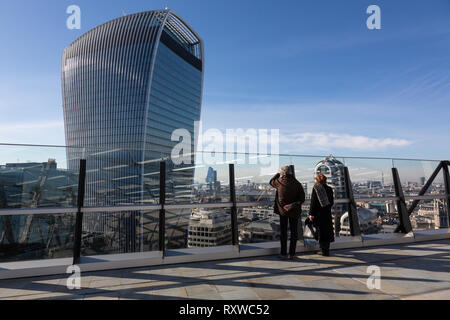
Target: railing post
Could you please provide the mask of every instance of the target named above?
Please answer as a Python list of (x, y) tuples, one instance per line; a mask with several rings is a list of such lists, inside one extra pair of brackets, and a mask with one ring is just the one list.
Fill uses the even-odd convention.
[(166, 163), (167, 162), (164, 161), (160, 162), (160, 172), (159, 203), (161, 207), (159, 214), (159, 251), (163, 252), (163, 256), (164, 258), (165, 246), (165, 207), (164, 209), (166, 194)]
[(86, 159), (80, 159), (79, 176), (78, 188), (77, 201), (77, 209), (75, 228), (74, 238), (73, 253), (73, 263), (74, 265), (78, 263), (81, 255), (82, 227), (83, 215), (82, 209), (84, 205), (85, 188), (86, 170)]
[(448, 166), (450, 165), (450, 161), (445, 161), (441, 162), (443, 170), (445, 187), (446, 196), (446, 200), (447, 218), (446, 225), (443, 227), (449, 228), (450, 226), (450, 178)]
[(395, 194), (398, 199), (396, 202), (397, 203), (397, 207), (400, 223), (394, 232), (396, 233), (401, 232), (406, 234), (412, 231), (412, 228), (408, 212), (406, 207), (406, 203), (401, 183), (399, 175), (397, 168), (393, 167), (392, 170), (392, 174), (395, 191)]
[(344, 166), (344, 180), (345, 184), (346, 194), (349, 200), (348, 207), (348, 215), (350, 231), (351, 236), (360, 236), (361, 234), (358, 216), (357, 213), (357, 207), (355, 202), (353, 193), (352, 184), (350, 178), (348, 167)]
[(234, 164), (229, 164), (229, 175), (230, 197), (230, 202), (232, 202), (231, 213), (231, 219), (232, 241), (232, 245), (235, 246), (239, 246), (238, 234), (237, 217), (236, 193), (235, 186), (235, 179)]

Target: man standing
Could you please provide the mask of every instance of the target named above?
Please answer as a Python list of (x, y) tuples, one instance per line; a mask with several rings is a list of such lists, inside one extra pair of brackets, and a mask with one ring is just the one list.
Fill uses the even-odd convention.
[(292, 260), (294, 259), (298, 237), (298, 229), (299, 219), (302, 211), (301, 206), (305, 200), (305, 195), (302, 184), (296, 180), (290, 166), (284, 166), (270, 181), (270, 185), (277, 190), (277, 195), (275, 201), (274, 212), (280, 215), (280, 229), (281, 253), (280, 258), (283, 260), (287, 260), (287, 237), (288, 223), (289, 225), (291, 235), (289, 251), (289, 259)]

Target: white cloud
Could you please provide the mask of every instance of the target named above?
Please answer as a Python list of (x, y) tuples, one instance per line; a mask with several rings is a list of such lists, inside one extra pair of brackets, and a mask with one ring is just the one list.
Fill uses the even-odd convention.
[(345, 134), (325, 133), (319, 133), (307, 132), (305, 133), (280, 135), (280, 144), (285, 145), (291, 151), (296, 148), (302, 150), (306, 149), (319, 150), (327, 150), (346, 149), (353, 150), (370, 151), (395, 147), (405, 147), (411, 145), (413, 142), (405, 139), (389, 138), (375, 138), (363, 136)]

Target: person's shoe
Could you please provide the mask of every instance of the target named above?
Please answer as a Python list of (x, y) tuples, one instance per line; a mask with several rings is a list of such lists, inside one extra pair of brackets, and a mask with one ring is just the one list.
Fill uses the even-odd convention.
[(289, 255), (289, 258), (288, 259), (293, 261), (294, 259), (295, 261), (295, 256), (293, 255)]
[(327, 251), (323, 251), (322, 254), (322, 256), (330, 256), (330, 254), (328, 250)]
[(279, 260), (280, 259), (284, 261), (288, 260), (288, 256), (286, 255), (284, 255), (280, 254), (279, 256)]

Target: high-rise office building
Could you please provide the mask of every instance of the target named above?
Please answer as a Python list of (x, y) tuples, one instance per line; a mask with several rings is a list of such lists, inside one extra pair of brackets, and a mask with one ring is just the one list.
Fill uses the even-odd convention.
[(232, 235), (231, 226), (230, 213), (226, 210), (214, 210), (200, 209), (200, 210), (192, 212), (189, 223), (188, 247), (212, 247), (231, 244)]
[[(194, 122), (200, 119), (204, 61), (203, 42), (196, 32), (174, 12), (167, 9), (127, 15), (105, 23), (87, 32), (71, 44), (64, 52), (62, 58), (62, 87), (66, 145), (85, 148), (87, 157), (86, 193), (85, 205), (115, 205), (156, 203), (159, 195), (159, 161), (169, 156), (172, 149), (178, 142), (170, 141), (173, 131), (180, 128), (187, 129), (194, 139)], [(138, 227), (142, 235), (142, 214), (127, 213), (126, 221), (113, 222), (129, 238), (116, 241), (118, 251), (134, 251), (142, 247), (143, 239), (132, 235)], [(167, 196), (182, 200), (189, 196), (189, 191), (175, 186), (177, 177), (187, 186), (193, 181), (194, 169), (186, 168), (168, 178)], [(98, 215), (85, 219), (84, 229), (96, 232), (108, 232), (112, 217)], [(78, 155), (68, 148), (68, 168), (76, 168)], [(187, 238), (186, 234), (180, 234), (181, 238)]]

